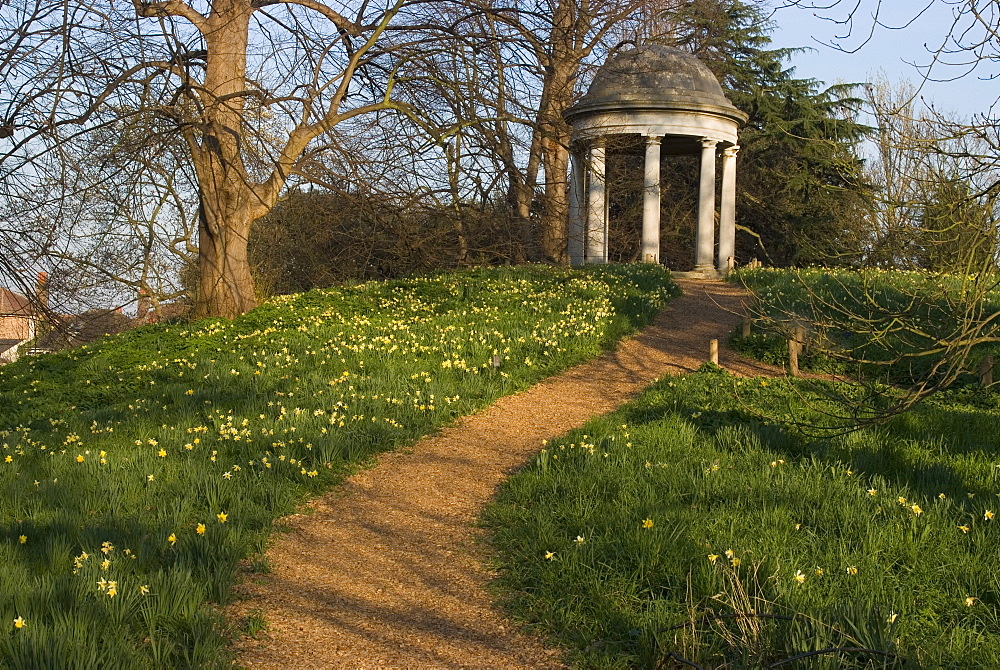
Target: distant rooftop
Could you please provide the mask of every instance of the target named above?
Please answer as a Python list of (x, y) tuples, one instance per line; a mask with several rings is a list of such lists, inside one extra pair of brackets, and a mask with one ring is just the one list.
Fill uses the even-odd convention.
[(8, 289), (0, 287), (0, 316), (31, 316), (34, 312), (31, 306), (30, 302), (27, 298)]

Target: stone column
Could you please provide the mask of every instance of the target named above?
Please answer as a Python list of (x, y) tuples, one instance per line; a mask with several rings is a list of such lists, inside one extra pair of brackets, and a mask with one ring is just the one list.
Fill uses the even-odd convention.
[(659, 263), (661, 194), (660, 179), (661, 142), (660, 136), (646, 136), (642, 232), (641, 253), (640, 259), (644, 262)]
[(695, 244), (694, 267), (695, 271), (715, 270), (715, 265), (712, 261), (715, 257), (715, 147), (719, 140), (711, 140), (706, 138), (701, 141), (701, 174), (698, 181), (698, 229), (695, 234)]
[(592, 263), (603, 264), (607, 262), (607, 204), (606, 181), (606, 151), (603, 139), (597, 139), (591, 147), (588, 165), (586, 261)]
[(722, 171), (722, 185), (720, 210), (719, 250), (718, 251), (717, 268), (720, 273), (728, 273), (730, 266), (730, 259), (734, 257), (735, 251), (735, 210), (737, 153), (740, 147), (736, 145), (723, 150)]
[(714, 271), (715, 205), (715, 189), (716, 183), (715, 170), (715, 149), (719, 141), (705, 138), (701, 140), (702, 147), (699, 192), (698, 223), (697, 221), (695, 271)]
[(584, 159), (577, 148), (570, 153), (569, 211), (567, 226), (567, 250), (571, 265), (575, 266), (582, 265), (585, 259), (585, 232), (586, 210), (584, 197), (585, 185)]

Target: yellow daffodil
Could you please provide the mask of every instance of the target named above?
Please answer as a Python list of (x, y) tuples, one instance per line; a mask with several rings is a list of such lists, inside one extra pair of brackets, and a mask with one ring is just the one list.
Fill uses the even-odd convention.
[(19, 616), (14, 619), (13, 622), (14, 627), (18, 629), (23, 628), (26, 624), (26, 620)]
[(148, 595), (150, 591), (148, 585), (142, 585), (139, 587), (139, 591), (141, 595)]
[(846, 571), (848, 575), (856, 575), (858, 574), (858, 570), (856, 566), (849, 566)]
[(167, 539), (168, 543), (172, 546), (176, 543), (177, 539), (175, 534), (171, 533), (168, 537)]
[(575, 538), (574, 542), (577, 544), (581, 544), (585, 543), (585, 538), (579, 535)]
[(732, 567), (739, 567), (741, 563), (741, 559), (736, 557), (735, 557), (730, 560)]
[(26, 540), (28, 539), (26, 535), (20, 535), (19, 538), (19, 542), (20, 544), (24, 544), (28, 541)]
[(966, 525), (961, 525), (957, 527), (959, 528), (958, 529), (962, 531), (963, 533), (968, 534), (970, 530), (970, 527)]
[(817, 566), (814, 571), (815, 576), (823, 576), (825, 571), (821, 568)]
[(227, 513), (220, 513), (216, 515), (219, 522), (220, 523), (226, 523), (228, 517)]
[(76, 462), (81, 463), (83, 463), (85, 460), (84, 456), (80, 454), (79, 453), (76, 457)]
[(709, 562), (715, 564), (719, 557), (719, 555), (717, 554), (709, 554), (707, 558), (708, 558)]
[(800, 570), (796, 570), (796, 571), (793, 577), (794, 581), (800, 584), (804, 583), (806, 576)]
[(892, 612), (887, 618), (887, 620), (886, 620), (888, 624), (893, 624), (896, 620), (898, 618), (898, 614), (894, 612)]
[(867, 491), (868, 494), (873, 497), (877, 495), (877, 490), (873, 488), (869, 488)]
[(555, 552), (550, 551), (546, 551), (544, 556), (545, 560), (554, 560), (555, 554)]
[(994, 517), (994, 512), (990, 510), (986, 510), (984, 514), (984, 519), (988, 521), (991, 521)]
[(158, 450), (157, 455), (162, 458), (166, 457), (167, 453), (166, 450), (162, 448)]
[(199, 535), (204, 535), (206, 531), (206, 527), (204, 523), (198, 523), (196, 527), (196, 533)]
[(913, 504), (910, 508), (912, 512), (916, 515), (919, 515), (923, 513), (923, 510), (917, 504)]
[(648, 518), (642, 521), (642, 528), (647, 529), (651, 529), (654, 525), (654, 523), (652, 519)]
[(977, 598), (973, 597), (969, 596), (971, 597), (966, 597), (964, 603), (965, 601), (966, 606), (970, 607), (974, 605), (977, 599)]

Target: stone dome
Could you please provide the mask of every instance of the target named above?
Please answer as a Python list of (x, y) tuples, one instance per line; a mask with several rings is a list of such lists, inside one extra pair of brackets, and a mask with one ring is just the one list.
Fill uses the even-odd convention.
[(741, 125), (748, 117), (735, 107), (725, 94), (717, 79), (704, 63), (694, 56), (679, 49), (656, 44), (647, 44), (623, 52), (613, 57), (600, 67), (586, 94), (565, 113), (567, 120), (596, 113), (618, 111), (682, 111), (705, 112), (730, 118)]

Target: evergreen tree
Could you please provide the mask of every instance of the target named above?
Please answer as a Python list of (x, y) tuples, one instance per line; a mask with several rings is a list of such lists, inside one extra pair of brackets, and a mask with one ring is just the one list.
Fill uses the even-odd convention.
[(852, 263), (860, 256), (862, 236), (858, 228), (868, 204), (862, 176), (863, 164), (855, 149), (869, 129), (851, 119), (862, 102), (852, 96), (854, 85), (838, 85), (823, 89), (816, 80), (795, 78), (794, 68), (784, 65), (799, 49), (771, 49), (769, 33), (774, 27), (762, 6), (735, 0), (693, 0), (669, 16), (676, 29), (672, 45), (697, 55), (717, 76), (733, 103), (751, 116), (740, 136), (737, 207), (738, 242), (737, 257), (743, 263), (753, 256), (777, 266), (817, 263)]

